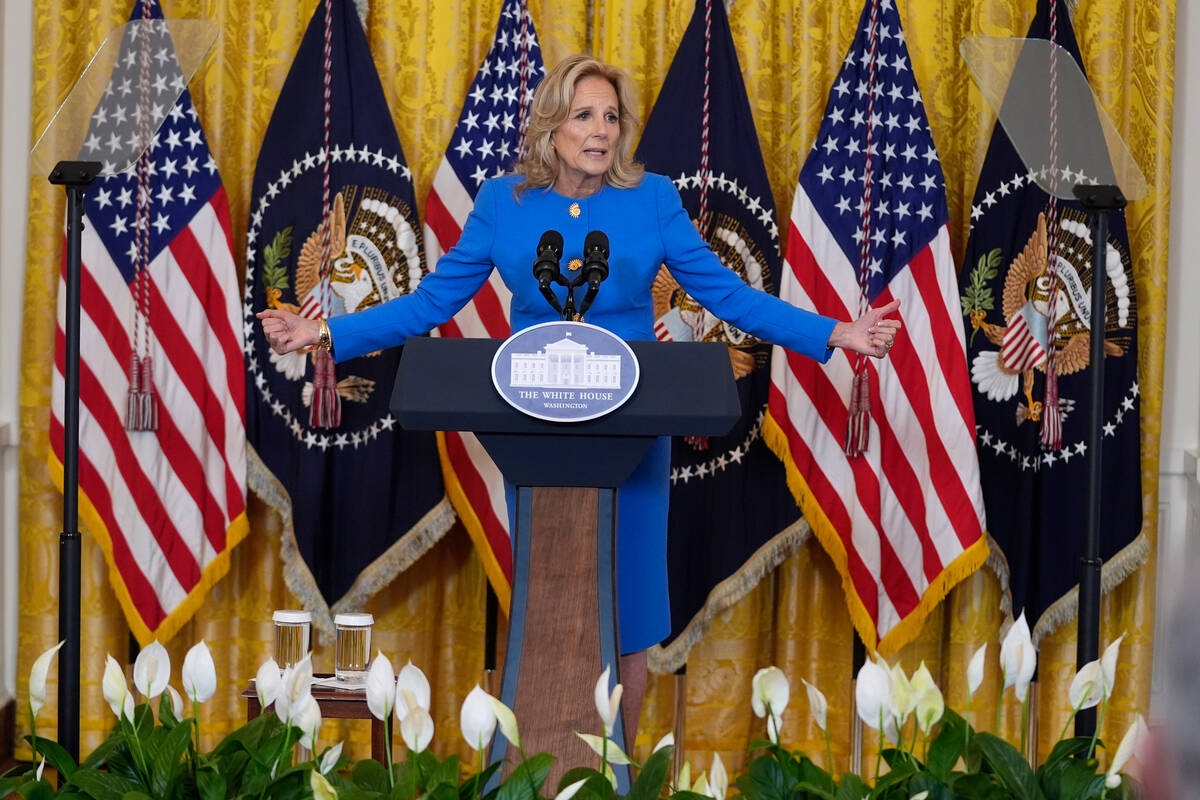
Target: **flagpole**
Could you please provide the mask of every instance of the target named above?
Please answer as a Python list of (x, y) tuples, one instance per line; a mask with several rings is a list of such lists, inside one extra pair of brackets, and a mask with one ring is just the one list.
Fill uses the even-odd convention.
[(51, 184), (64, 186), (67, 202), (64, 394), (63, 487), (63, 529), (60, 533), (59, 580), (59, 637), (64, 643), (59, 656), (59, 674), (57, 740), (77, 763), (79, 754), (80, 647), (81, 615), (81, 536), (78, 529), (79, 391), (81, 276), (81, 251), (83, 220), (83, 194), (95, 180), (101, 168), (100, 162), (60, 161), (47, 179)]
[[(1077, 666), (1081, 667), (1099, 658), (1100, 601), (1102, 568), (1100, 546), (1102, 462), (1105, 318), (1108, 213), (1125, 208), (1126, 201), (1118, 187), (1076, 185), (1073, 193), (1093, 219), (1093, 270), (1091, 291), (1090, 356), (1089, 448), (1090, 452), (1086, 522), (1080, 560), (1077, 630)], [(1075, 736), (1092, 736), (1096, 727), (1096, 710), (1092, 708), (1078, 713), (1075, 718)]]

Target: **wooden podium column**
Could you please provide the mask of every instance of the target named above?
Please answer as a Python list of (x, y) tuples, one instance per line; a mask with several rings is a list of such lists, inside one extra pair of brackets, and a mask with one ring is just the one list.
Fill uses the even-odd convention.
[[(595, 683), (606, 666), (611, 666), (612, 685), (619, 681), (614, 572), (615, 490), (569, 487), (519, 487), (518, 491), (512, 603), (501, 699), (515, 711), (526, 755), (549, 751), (558, 758), (545, 786), (552, 794), (560, 777), (574, 766), (598, 766), (599, 757), (575, 735), (576, 731), (601, 735), (603, 726), (593, 702)], [(507, 743), (497, 736), (491, 759), (504, 758)], [(627, 792), (629, 777), (627, 768), (617, 768), (618, 782)], [(612, 739), (624, 742), (623, 723), (618, 720)], [(520, 756), (510, 751), (507, 756), (514, 761)]]

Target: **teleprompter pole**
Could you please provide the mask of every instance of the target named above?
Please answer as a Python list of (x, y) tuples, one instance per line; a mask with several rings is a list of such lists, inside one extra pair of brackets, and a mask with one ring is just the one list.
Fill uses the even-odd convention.
[[(1106, 307), (1108, 214), (1126, 207), (1126, 200), (1117, 186), (1078, 186), (1074, 189), (1076, 197), (1092, 218), (1093, 248), (1093, 270), (1091, 292), (1090, 346), (1091, 394), (1089, 404), (1089, 468), (1086, 522), (1080, 559), (1077, 629), (1077, 668), (1099, 658), (1100, 601), (1102, 562), (1100, 553), (1101, 497), (1104, 379), (1105, 314)], [(1078, 712), (1075, 718), (1075, 732), (1077, 736), (1092, 736), (1096, 727), (1096, 708)]]
[(63, 529), (60, 534), (59, 589), (59, 636), (64, 644), (59, 654), (58, 741), (77, 763), (79, 758), (81, 587), (81, 537), (78, 527), (78, 465), (81, 244), (83, 221), (83, 195), (102, 169), (99, 162), (62, 161), (57, 164), (49, 178), (50, 183), (65, 187), (67, 200), (65, 336), (64, 355)]

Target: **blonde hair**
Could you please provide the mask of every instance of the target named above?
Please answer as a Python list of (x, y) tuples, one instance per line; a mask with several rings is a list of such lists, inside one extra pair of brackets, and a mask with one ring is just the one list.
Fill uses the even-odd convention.
[(544, 77), (533, 96), (529, 123), (525, 137), (526, 148), (513, 170), (525, 178), (514, 190), (518, 193), (530, 188), (547, 188), (553, 185), (558, 175), (558, 157), (551, 145), (551, 136), (568, 118), (576, 87), (581, 80), (593, 76), (605, 79), (612, 85), (617, 95), (619, 110), (619, 133), (610, 167), (603, 176), (605, 183), (620, 188), (631, 188), (639, 184), (644, 174), (644, 167), (635, 161), (633, 155), (634, 138), (639, 122), (633, 111), (633, 95), (629, 77), (620, 69), (603, 63), (588, 55), (578, 54), (567, 57)]

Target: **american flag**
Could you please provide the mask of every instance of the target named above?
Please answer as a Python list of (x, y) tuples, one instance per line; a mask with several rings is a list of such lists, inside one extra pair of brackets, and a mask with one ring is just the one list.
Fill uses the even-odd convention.
[[(767, 428), (773, 447), (785, 462), (799, 504), (842, 575), (852, 618), (866, 646), (892, 653), (918, 632), (926, 614), (952, 586), (984, 562), (987, 554), (973, 414), (954, 266), (949, 245), (944, 179), (893, 0), (867, 0), (856, 34), (830, 95), (817, 138), (801, 171), (790, 219), (780, 296), (795, 304), (845, 321), (859, 316), (862, 293), (875, 307), (900, 297), (904, 328), (887, 359), (867, 361), (870, 393), (869, 447), (858, 457), (844, 452), (855, 365), (854, 355), (838, 350), (825, 366), (775, 348)], [(860, 285), (860, 263), (867, 271)]]
[[(175, 57), (170, 37), (162, 24), (147, 23), (129, 28), (110, 82), (93, 114), (80, 157), (114, 163), (136, 138), (142, 120), (159, 114), (183, 90), (153, 138), (140, 170), (145, 191), (139, 191), (139, 168), (100, 180), (87, 192), (82, 247), (79, 467), (81, 514), (86, 529), (99, 540), (107, 561), (113, 588), (140, 643), (170, 638), (202, 603), (208, 588), (228, 570), (229, 550), (246, 534), (244, 384), (238, 290), (227, 198)], [(131, 359), (148, 355), (157, 407), (157, 429), (131, 431), (126, 428)], [(63, 398), (65, 287), (60, 279), (51, 425), (51, 463), (60, 479), (63, 454)], [(136, 5), (132, 17), (162, 19), (158, 2), (144, 0)]]
[[(525, 0), (509, 0), (503, 6), (492, 44), (472, 83), (460, 117), (426, 199), (424, 222), (428, 269), (435, 270), (437, 259), (457, 242), (483, 180), (508, 173), (518, 154), (532, 93), (546, 72), (533, 25)], [(447, 493), (475, 544), (503, 608), (508, 609), (513, 561), (502, 475), (472, 433), (447, 432), (437, 434)], [(438, 328), (441, 336), (506, 338), (510, 332), (508, 311), (511, 295), (495, 270), (471, 302), (450, 321)]]

